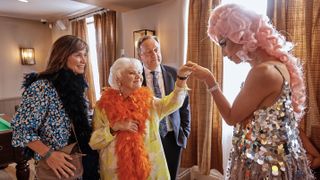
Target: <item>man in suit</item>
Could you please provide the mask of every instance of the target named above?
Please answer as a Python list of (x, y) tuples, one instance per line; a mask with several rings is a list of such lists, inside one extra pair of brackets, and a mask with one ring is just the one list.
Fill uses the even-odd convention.
[[(143, 82), (143, 86), (147, 86), (151, 88), (154, 92), (156, 97), (161, 97), (167, 95), (174, 90), (175, 82), (176, 78), (185, 78), (177, 76), (177, 71), (175, 68), (161, 64), (162, 58), (160, 48), (160, 44), (156, 36), (143, 36), (138, 42), (138, 47), (137, 49), (139, 57), (142, 62), (144, 67), (143, 74), (144, 79)], [(172, 180), (176, 179), (177, 174), (180, 164), (181, 154), (182, 148), (186, 148), (187, 140), (190, 133), (190, 114), (189, 97), (187, 96), (184, 102), (182, 107), (168, 116), (161, 120), (159, 130), (168, 166), (171, 178)]]

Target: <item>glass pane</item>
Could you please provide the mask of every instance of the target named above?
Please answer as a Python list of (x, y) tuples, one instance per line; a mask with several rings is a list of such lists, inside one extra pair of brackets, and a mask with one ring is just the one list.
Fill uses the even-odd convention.
[(89, 51), (90, 59), (89, 63), (91, 63), (93, 73), (94, 83), (96, 98), (97, 99), (99, 99), (101, 95), (100, 91), (101, 87), (100, 86), (99, 75), (99, 71), (97, 59), (96, 43), (95, 26), (94, 28), (93, 18), (89, 18), (85, 19), (87, 20), (88, 38), (89, 47), (90, 53)]

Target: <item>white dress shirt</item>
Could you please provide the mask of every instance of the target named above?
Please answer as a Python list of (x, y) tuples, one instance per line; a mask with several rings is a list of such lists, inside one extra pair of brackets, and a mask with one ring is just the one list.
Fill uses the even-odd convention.
[[(158, 66), (154, 71), (158, 72), (158, 83), (161, 91), (162, 97), (166, 95), (165, 92), (164, 81), (162, 71), (160, 66)], [(146, 82), (147, 87), (151, 88), (153, 91), (154, 93), (153, 79), (153, 75), (151, 74), (151, 70), (150, 70), (144, 66), (144, 70), (145, 74)], [(165, 117), (168, 132), (173, 130), (172, 126), (169, 120), (169, 117), (167, 117), (166, 119)]]

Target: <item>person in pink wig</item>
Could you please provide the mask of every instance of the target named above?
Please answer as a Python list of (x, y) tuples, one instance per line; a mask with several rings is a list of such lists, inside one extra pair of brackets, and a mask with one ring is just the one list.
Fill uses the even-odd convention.
[(287, 41), (272, 25), (267, 17), (245, 9), (237, 4), (225, 4), (215, 8), (211, 13), (208, 25), (208, 34), (213, 42), (221, 47), (223, 55), (228, 57), (232, 61), (237, 64), (244, 62), (249, 63), (251, 68), (244, 83), (233, 104), (229, 103), (220, 88), (213, 74), (206, 68), (191, 62), (186, 64), (194, 69), (192, 75), (205, 82), (223, 118), (227, 124), (234, 126), (232, 142), (233, 146), (230, 156), (226, 174), (226, 179), (314, 179), (304, 150), (299, 135), (298, 124), (304, 114), (306, 94), (302, 68), (299, 59), (295, 57), (289, 52), (294, 45)]

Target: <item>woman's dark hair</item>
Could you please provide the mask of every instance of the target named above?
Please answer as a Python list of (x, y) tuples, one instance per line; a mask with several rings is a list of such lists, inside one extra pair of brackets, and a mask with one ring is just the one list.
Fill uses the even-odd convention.
[(57, 72), (63, 68), (65, 68), (69, 56), (74, 53), (81, 50), (85, 49), (87, 53), (89, 51), (87, 43), (78, 37), (71, 35), (66, 35), (59, 38), (59, 39), (55, 41), (52, 47), (48, 62), (48, 64), (46, 70), (39, 74), (51, 74)]

